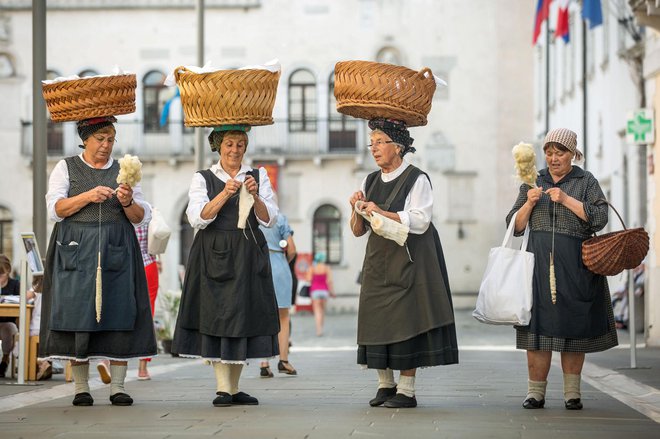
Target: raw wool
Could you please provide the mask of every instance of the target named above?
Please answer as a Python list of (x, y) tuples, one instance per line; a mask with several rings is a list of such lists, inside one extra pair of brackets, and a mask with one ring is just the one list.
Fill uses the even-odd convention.
[(99, 250), (98, 257), (98, 263), (96, 273), (96, 281), (95, 302), (96, 320), (98, 324), (101, 320), (102, 298), (102, 277), (101, 258), (101, 254)]
[(528, 185), (532, 188), (537, 188), (536, 181), (538, 174), (535, 164), (536, 156), (533, 147), (531, 144), (521, 142), (513, 147), (512, 152), (515, 162), (515, 168), (519, 179), (524, 183)]
[(371, 223), (371, 227), (373, 232), (387, 239), (395, 241), (398, 245), (403, 246), (406, 242), (409, 231), (409, 227), (384, 216), (376, 212), (372, 213), (371, 216), (362, 211), (361, 207), (363, 203), (359, 201), (355, 203), (355, 211)]
[(549, 277), (552, 304), (556, 304), (557, 296), (556, 282), (555, 271), (554, 260), (554, 256), (551, 252), (550, 258)]
[(254, 198), (248, 191), (245, 184), (243, 184), (240, 189), (239, 200), (239, 208), (238, 223), (237, 227), (241, 229), (245, 229), (248, 217), (251, 209), (254, 203)]
[(142, 164), (137, 156), (133, 156), (127, 153), (123, 158), (119, 159), (120, 170), (117, 179), (117, 183), (121, 184), (123, 183), (133, 187), (141, 181), (142, 174), (141, 170)]

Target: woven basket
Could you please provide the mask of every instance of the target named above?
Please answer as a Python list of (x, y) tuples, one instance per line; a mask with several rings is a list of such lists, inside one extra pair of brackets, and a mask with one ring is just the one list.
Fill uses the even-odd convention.
[(335, 87), (334, 91), (337, 103), (336, 107), (338, 112), (363, 119), (390, 118), (404, 121), (409, 127), (427, 125), (427, 116), (432, 106), (432, 98), (436, 88), (436, 83), (429, 68), (424, 68), (417, 72), (405, 67), (388, 64), (364, 61), (346, 61), (337, 63), (335, 69)]
[(207, 73), (197, 74), (183, 67), (177, 67), (174, 73), (179, 88), (186, 126), (203, 126), (210, 127), (228, 124), (246, 124), (254, 126), (273, 124), (272, 113), (275, 101), (280, 73), (259, 69), (233, 70), (223, 70)]
[(582, 260), (586, 267), (591, 271), (598, 274), (608, 276), (616, 275), (627, 269), (633, 269), (640, 264), (648, 252), (649, 248), (649, 236), (643, 228), (627, 229), (620, 215), (612, 205), (603, 199), (596, 202), (605, 202), (613, 209), (625, 230), (608, 233), (587, 240), (582, 243)]
[(135, 74), (118, 75), (84, 78), (42, 85), (42, 93), (52, 120), (56, 122), (75, 121), (96, 117), (111, 116), (135, 112), (135, 92), (137, 83)]

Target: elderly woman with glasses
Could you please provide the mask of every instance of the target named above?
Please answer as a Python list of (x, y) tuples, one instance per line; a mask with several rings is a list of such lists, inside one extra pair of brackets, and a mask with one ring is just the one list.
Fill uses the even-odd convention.
[[(80, 120), (76, 126), (83, 143), (81, 154), (58, 161), (50, 176), (46, 200), (49, 216), (55, 223), (47, 253), (43, 290), (39, 358), (71, 360), (75, 389), (74, 406), (91, 406), (94, 402), (88, 384), (90, 359), (110, 360), (111, 381), (110, 400), (113, 405), (130, 406), (134, 400), (123, 390), (128, 359), (148, 357), (156, 354), (156, 345), (147, 286), (140, 249), (133, 224), (148, 224), (151, 218), (150, 206), (144, 200), (139, 182), (135, 187), (116, 183), (120, 165), (112, 157), (116, 133), (114, 116)], [(101, 290), (96, 286), (100, 256)], [(100, 310), (97, 297), (99, 293), (101, 299)]]
[[(415, 378), (417, 368), (458, 363), (458, 355), (453, 310), (446, 266), (439, 236), (432, 222), (433, 198), (431, 183), (427, 174), (405, 161), (404, 156), (410, 152), (414, 153), (413, 140), (403, 122), (386, 119), (377, 119), (369, 121), (371, 143), (369, 147), (379, 170), (368, 175), (362, 183), (362, 188), (351, 196), (350, 203), (352, 209), (351, 228), (355, 236), (362, 236), (370, 230), (370, 225), (355, 211), (356, 205), (366, 214), (378, 213), (410, 228), (405, 247), (371, 232), (369, 236), (363, 267), (358, 319), (358, 364), (377, 370), (379, 382), (376, 396), (368, 403), (372, 406), (384, 406), (390, 408), (416, 407)], [(400, 370), (399, 382), (395, 382), (393, 370)]]

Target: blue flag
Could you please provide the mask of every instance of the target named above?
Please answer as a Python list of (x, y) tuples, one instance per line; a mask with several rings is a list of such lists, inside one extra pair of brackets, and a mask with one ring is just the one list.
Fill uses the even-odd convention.
[(589, 29), (592, 29), (599, 25), (603, 23), (602, 11), (601, 4), (601, 0), (583, 0), (582, 18), (589, 22)]
[(180, 95), (178, 86), (177, 88), (176, 86), (176, 90), (174, 95), (169, 99), (165, 102), (161, 115), (160, 122), (160, 126), (164, 126), (166, 125), (168, 120), (170, 107), (175, 98), (176, 100)]

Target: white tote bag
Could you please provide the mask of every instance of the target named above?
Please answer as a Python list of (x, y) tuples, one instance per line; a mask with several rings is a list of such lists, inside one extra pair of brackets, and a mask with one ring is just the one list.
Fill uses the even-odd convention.
[(531, 318), (532, 296), (532, 285), (534, 266), (534, 257), (533, 253), (526, 251), (529, 237), (529, 225), (525, 231), (523, 241), (520, 250), (512, 248), (513, 234), (516, 216), (514, 213), (501, 246), (490, 249), (488, 263), (480, 287), (475, 309), (472, 316), (483, 323), (499, 325), (516, 325), (525, 326), (529, 324)]
[(161, 254), (165, 252), (171, 233), (171, 229), (167, 224), (161, 212), (157, 208), (152, 208), (152, 218), (148, 227), (148, 253), (154, 255)]

